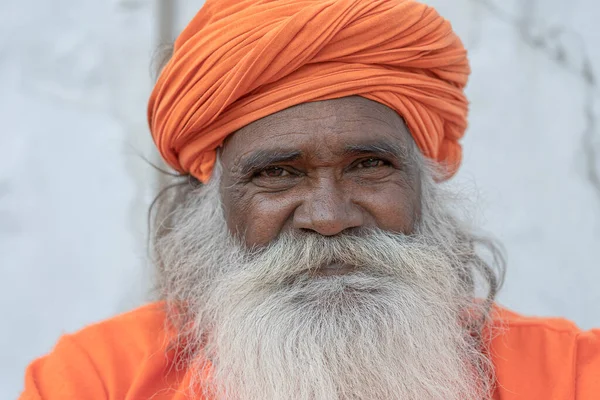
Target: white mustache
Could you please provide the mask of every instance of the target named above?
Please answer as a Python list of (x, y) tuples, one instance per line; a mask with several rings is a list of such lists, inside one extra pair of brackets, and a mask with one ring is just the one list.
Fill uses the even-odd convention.
[[(314, 233), (289, 233), (283, 234), (267, 247), (248, 251), (244, 261), (248, 268), (248, 275), (265, 285), (286, 285), (300, 277), (309, 275), (324, 267), (334, 264), (349, 265), (356, 273), (365, 275), (401, 279), (406, 282), (411, 282), (422, 278), (420, 269), (415, 269), (413, 265), (419, 265), (420, 259), (431, 259), (431, 254), (441, 254), (434, 243), (428, 243), (423, 236), (398, 234), (376, 230), (364, 230), (358, 233), (344, 234), (332, 237), (325, 237)], [(431, 269), (450, 260), (432, 260)]]

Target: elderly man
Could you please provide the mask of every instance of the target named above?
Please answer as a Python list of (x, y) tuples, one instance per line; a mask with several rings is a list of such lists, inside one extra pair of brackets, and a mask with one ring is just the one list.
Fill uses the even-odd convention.
[(52, 353), (35, 361), (27, 370), (23, 399), (219, 399), (249, 400), (282, 399), (317, 400), (352, 399), (600, 399), (600, 332), (582, 332), (565, 320), (524, 318), (493, 304), (503, 273), (502, 259), (493, 244), (478, 237), (456, 214), (455, 197), (439, 184), (455, 172), (462, 156), (459, 141), (466, 128), (467, 102), (463, 93), (469, 72), (466, 52), (449, 24), (431, 8), (410, 0), (209, 0), (178, 38), (171, 59), (163, 69), (149, 102), (149, 120), (153, 137), (163, 157), (181, 176), (155, 201), (152, 238), (162, 300), (62, 338)]

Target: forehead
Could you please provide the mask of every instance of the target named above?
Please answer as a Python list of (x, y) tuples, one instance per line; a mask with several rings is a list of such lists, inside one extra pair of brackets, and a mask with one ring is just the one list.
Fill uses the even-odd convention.
[(308, 157), (325, 158), (341, 154), (350, 146), (384, 145), (391, 148), (406, 149), (402, 152), (407, 154), (412, 138), (405, 123), (395, 111), (384, 105), (362, 97), (353, 96), (342, 98), (301, 104), (273, 114), (252, 123), (240, 129), (225, 142), (223, 150), (223, 161), (236, 163), (246, 155), (261, 150), (276, 150), (299, 151)]

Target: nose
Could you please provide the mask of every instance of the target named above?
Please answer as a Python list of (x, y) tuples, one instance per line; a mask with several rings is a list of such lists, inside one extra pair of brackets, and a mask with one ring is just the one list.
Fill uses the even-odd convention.
[(363, 224), (363, 214), (360, 208), (352, 202), (350, 194), (345, 191), (332, 182), (328, 182), (311, 189), (300, 205), (296, 209), (293, 216), (293, 226), (297, 229), (311, 230), (324, 236), (332, 236), (340, 233), (347, 229), (361, 227)]

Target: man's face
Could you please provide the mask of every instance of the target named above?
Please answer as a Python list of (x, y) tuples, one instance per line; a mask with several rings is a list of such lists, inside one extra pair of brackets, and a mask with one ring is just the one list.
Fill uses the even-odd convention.
[(223, 175), (220, 189), (228, 228), (232, 233), (241, 236), (248, 246), (266, 246), (281, 233), (296, 230), (315, 232), (324, 236), (332, 236), (354, 228), (378, 228), (382, 230), (407, 234), (413, 232), (419, 216), (421, 192), (419, 174), (410, 159), (412, 152), (412, 139), (404, 122), (393, 110), (379, 103), (359, 97), (347, 97), (340, 99), (302, 104), (268, 116), (241, 129), (224, 144), (222, 155)]

